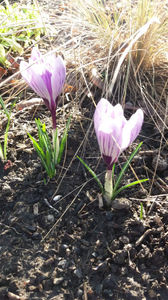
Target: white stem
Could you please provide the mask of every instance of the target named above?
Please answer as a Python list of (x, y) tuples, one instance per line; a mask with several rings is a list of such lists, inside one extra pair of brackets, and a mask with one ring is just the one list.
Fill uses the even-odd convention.
[(104, 194), (104, 198), (108, 206), (111, 206), (111, 200), (113, 192), (113, 185), (112, 174), (112, 170), (107, 170), (105, 176), (105, 181), (104, 188), (105, 192)]
[(53, 129), (53, 148), (55, 155), (55, 164), (57, 164), (57, 160), (59, 153), (59, 145), (58, 130), (57, 129)]

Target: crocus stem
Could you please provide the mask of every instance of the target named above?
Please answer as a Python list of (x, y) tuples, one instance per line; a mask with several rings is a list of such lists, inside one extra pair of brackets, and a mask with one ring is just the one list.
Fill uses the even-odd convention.
[(112, 170), (107, 169), (105, 176), (104, 192), (104, 198), (106, 202), (107, 206), (110, 206), (111, 205), (111, 201), (113, 192), (113, 185)]
[(53, 144), (54, 156), (54, 160), (56, 166), (57, 162), (57, 161), (59, 153), (59, 143), (58, 132), (57, 128), (55, 129), (53, 129)]
[(53, 109), (51, 111), (52, 118), (52, 122), (53, 130), (56, 130), (56, 111), (57, 110)]

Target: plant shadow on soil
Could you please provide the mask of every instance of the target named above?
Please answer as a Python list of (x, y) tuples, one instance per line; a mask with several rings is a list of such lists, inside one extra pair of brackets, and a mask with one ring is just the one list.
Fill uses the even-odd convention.
[[(0, 171), (0, 183), (2, 187), (0, 206), (1, 213), (0, 262), (0, 299), (9, 300), (10, 296), (9, 292), (19, 295), (21, 299), (54, 299), (114, 299), (140, 299), (168, 299), (168, 266), (167, 262), (168, 252), (168, 206), (166, 196), (160, 196), (161, 192), (158, 187), (154, 186), (155, 197), (148, 208), (147, 201), (143, 202), (144, 212), (150, 209), (150, 213), (141, 220), (139, 219), (140, 202), (147, 199), (147, 195), (142, 193), (140, 185), (123, 193), (119, 197), (126, 197), (129, 201), (129, 207), (120, 210), (112, 209), (108, 211), (99, 208), (97, 195), (99, 191), (97, 185), (93, 180), (89, 181), (90, 177), (74, 156), (84, 137), (84, 133), (89, 128), (94, 109), (89, 101), (85, 101), (81, 109), (84, 116), (81, 122), (73, 121), (69, 132), (66, 163), (64, 167), (59, 167), (57, 171), (56, 180), (52, 180), (45, 186), (43, 179), (43, 173), (35, 152), (16, 151), (16, 145), (18, 141), (24, 143), (25, 139), (24, 134), (10, 144), (8, 158), (11, 159), (13, 165), (5, 171), (2, 164)], [(92, 128), (88, 135), (85, 151), (79, 151), (80, 154), (92, 168), (98, 163), (99, 151), (95, 135)], [(143, 166), (145, 164), (151, 167), (152, 158), (144, 154), (143, 159), (139, 154), (133, 166), (138, 176), (146, 176)], [(151, 136), (152, 127), (145, 126), (141, 133), (145, 140), (142, 150), (151, 150), (151, 143), (148, 139), (148, 130)], [(101, 160), (97, 168), (98, 173), (104, 172), (104, 164)], [(29, 119), (29, 111), (27, 108), (22, 117), (22, 122)], [(45, 198), (57, 209), (58, 213), (47, 206), (44, 200)], [(55, 203), (52, 197), (55, 192), (63, 197)], [(133, 175), (130, 171), (123, 180), (134, 180)], [(166, 169), (161, 175), (165, 179), (168, 175)], [(14, 128), (18, 132), (21, 127), (20, 123)], [(121, 164), (125, 159), (121, 156), (119, 160)], [(150, 184), (145, 182), (145, 188), (149, 188)], [(48, 116), (44, 116), (44, 122), (48, 120)], [(59, 171), (64, 169), (59, 179)], [(27, 148), (31, 147), (28, 141)], [(88, 181), (87, 185), (81, 186)], [(62, 216), (68, 206), (66, 213)], [(33, 122), (29, 122), (30, 127)]]

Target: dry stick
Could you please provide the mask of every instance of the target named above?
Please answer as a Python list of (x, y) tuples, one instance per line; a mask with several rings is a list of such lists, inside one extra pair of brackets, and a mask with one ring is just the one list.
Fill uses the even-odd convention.
[[(4, 100), (5, 105), (6, 104), (12, 99), (18, 96), (18, 94), (25, 90), (26, 85), (24, 83), (24, 87), (20, 82), (16, 85), (14, 86), (16, 87), (11, 86), (13, 87), (10, 87), (10, 90), (8, 85), (7, 90), (8, 88), (7, 92), (6, 89), (1, 95), (2, 99), (6, 94), (6, 93), (10, 94), (6, 100)], [(12, 95), (12, 93), (18, 86), (18, 88)]]
[[(87, 83), (87, 81), (84, 74), (83, 68), (81, 66), (81, 72), (85, 83), (91, 97), (93, 103), (96, 108), (96, 104), (93, 97), (89, 87)], [(81, 102), (81, 104), (82, 104), (82, 103)]]
[(147, 229), (149, 230), (146, 230), (140, 238), (136, 241), (135, 246), (139, 246), (147, 235), (149, 235), (152, 231), (152, 229)]
[(130, 41), (129, 45), (128, 46), (124, 51), (120, 58), (115, 71), (113, 76), (111, 84), (109, 88), (109, 95), (111, 95), (118, 75), (122, 64), (125, 58), (131, 49), (132, 47), (139, 38), (146, 33), (150, 25), (155, 22), (158, 23), (160, 23), (159, 22), (158, 18), (154, 17), (143, 26), (134, 34), (130, 37), (128, 42)]
[(85, 182), (79, 190), (74, 198), (71, 202), (66, 208), (65, 210), (56, 222), (48, 232), (43, 238), (41, 241), (42, 242), (45, 240), (52, 231), (57, 225), (62, 218), (72, 205), (75, 201), (78, 196), (84, 187), (88, 182)]
[(86, 282), (83, 283), (84, 295), (84, 300), (88, 300), (87, 293), (87, 287)]

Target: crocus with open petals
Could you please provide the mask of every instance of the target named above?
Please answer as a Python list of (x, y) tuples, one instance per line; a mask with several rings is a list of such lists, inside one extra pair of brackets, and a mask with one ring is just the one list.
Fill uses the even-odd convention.
[(43, 56), (38, 49), (34, 47), (30, 58), (29, 63), (22, 61), (20, 65), (20, 70), (23, 77), (28, 84), (44, 101), (46, 105), (51, 112), (53, 125), (53, 129), (56, 130), (56, 109), (58, 100), (58, 96), (59, 96), (62, 90), (65, 80), (66, 74), (66, 70), (65, 65), (63, 60), (60, 56), (56, 56), (54, 53)]
[(107, 169), (111, 170), (113, 165), (118, 159), (119, 155), (135, 140), (139, 133), (141, 129), (144, 117), (143, 110), (139, 109), (131, 116), (129, 120), (125, 119), (122, 105), (118, 104), (114, 106), (109, 103), (110, 102), (103, 98), (99, 101), (94, 114), (94, 126), (98, 142), (102, 156), (107, 165)]

